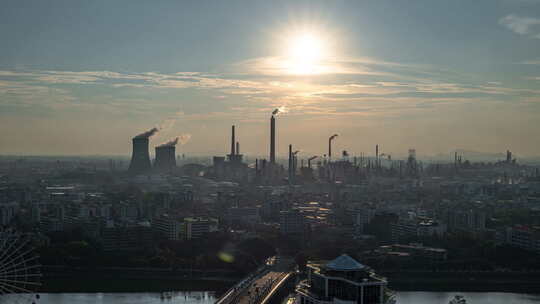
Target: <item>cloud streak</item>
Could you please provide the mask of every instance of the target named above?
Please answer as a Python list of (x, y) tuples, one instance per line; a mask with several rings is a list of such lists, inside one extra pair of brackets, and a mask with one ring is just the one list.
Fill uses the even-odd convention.
[(503, 25), (512, 31), (520, 35), (525, 35), (533, 38), (540, 39), (540, 31), (539, 27), (540, 23), (540, 19), (531, 17), (527, 17), (519, 16), (515, 14), (511, 14), (499, 19), (499, 24)]
[[(213, 73), (186, 72), (168, 73), (149, 72), (143, 73), (122, 73), (111, 71), (26, 71), (0, 70), (0, 79), (0, 102), (17, 108), (29, 102), (43, 106), (50, 104), (65, 109), (91, 109), (113, 115), (122, 115), (127, 112), (138, 117), (158, 112), (165, 113), (178, 112), (178, 106), (187, 106), (189, 111), (182, 110), (182, 120), (191, 121), (203, 120), (210, 121), (219, 117), (223, 119), (237, 119), (242, 121), (265, 120), (268, 113), (274, 109), (283, 106), (291, 110), (291, 115), (323, 115), (374, 116), (398, 111), (414, 111), (447, 105), (454, 101), (459, 105), (465, 100), (471, 102), (478, 100), (511, 100), (538, 95), (540, 90), (508, 87), (498, 82), (485, 82), (471, 81), (471, 77), (427, 65), (393, 63), (372, 58), (348, 58), (332, 61), (336, 68), (328, 69), (327, 73), (298, 77), (273, 68), (280, 63), (273, 56), (243, 61), (230, 66), (231, 70)], [(101, 101), (99, 97), (83, 98), (77, 96), (71, 91), (88, 85), (106, 87), (113, 91)], [(187, 100), (175, 105), (166, 99), (188, 91), (197, 91), (200, 96), (196, 103)], [(171, 117), (162, 122), (164, 130), (175, 124), (178, 118)], [(59, 102), (45, 97), (52, 92), (56, 96), (62, 96)], [(148, 96), (153, 101), (146, 100), (144, 96)]]

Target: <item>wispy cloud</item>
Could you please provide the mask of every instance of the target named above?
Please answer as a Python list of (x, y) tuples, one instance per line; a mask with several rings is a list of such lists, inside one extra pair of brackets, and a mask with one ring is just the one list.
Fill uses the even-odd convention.
[(511, 14), (504, 17), (499, 20), (499, 24), (504, 26), (516, 33), (520, 35), (526, 35), (535, 38), (540, 39), (540, 29), (537, 28), (540, 24), (540, 19), (531, 17), (526, 17), (520, 16), (513, 14)]
[(540, 65), (540, 59), (536, 59), (534, 60), (528, 60), (520, 62), (517, 64), (533, 65)]
[[(10, 103), (12, 107), (28, 103), (75, 109), (101, 111), (111, 115), (120, 115), (128, 110), (131, 115), (139, 117), (149, 112), (174, 113), (182, 106), (182, 120), (208, 120), (216, 118), (246, 120), (264, 120), (271, 109), (286, 105), (291, 111), (288, 115), (318, 116), (323, 115), (373, 116), (407, 111), (419, 111), (452, 103), (488, 99), (494, 100), (509, 99), (539, 95), (540, 90), (507, 87), (498, 82), (475, 82), (469, 76), (427, 65), (395, 63), (371, 58), (345, 58), (328, 61), (328, 69), (320, 73), (301, 77), (288, 73), (280, 63), (280, 57), (266, 57), (247, 60), (231, 65), (224, 71), (213, 73), (186, 72), (168, 73), (151, 72), (141, 73), (123, 73), (111, 71), (82, 71), (0, 70), (0, 85), (1, 104)], [(75, 93), (78, 89), (90, 85), (94, 87), (106, 87), (107, 96), (79, 96)], [(186, 96), (182, 93), (197, 92), (197, 101), (171, 102), (171, 96)], [(58, 98), (62, 102), (56, 102), (51, 98)]]

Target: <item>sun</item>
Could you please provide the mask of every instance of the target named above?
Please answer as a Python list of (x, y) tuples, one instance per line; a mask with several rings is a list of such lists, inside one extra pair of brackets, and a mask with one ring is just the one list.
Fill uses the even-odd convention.
[(321, 72), (323, 68), (323, 64), (324, 60), (327, 55), (324, 40), (321, 36), (311, 32), (301, 32), (290, 36), (287, 44), (286, 63), (285, 67), (288, 73), (293, 74), (307, 75), (308, 74), (317, 74)]
[(310, 61), (316, 61), (321, 60), (324, 54), (323, 49), (323, 44), (321, 39), (315, 35), (311, 33), (303, 33), (299, 35), (291, 38), (289, 49), (289, 55), (293, 58), (297, 60)]

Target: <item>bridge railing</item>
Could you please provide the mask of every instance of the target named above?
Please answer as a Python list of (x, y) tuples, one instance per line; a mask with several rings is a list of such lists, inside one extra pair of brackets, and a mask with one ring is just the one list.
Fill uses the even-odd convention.
[(214, 304), (222, 304), (235, 303), (235, 301), (238, 297), (243, 292), (246, 287), (250, 286), (253, 281), (254, 280), (261, 276), (264, 272), (268, 271), (268, 264), (264, 264), (260, 266), (254, 271), (233, 286), (219, 298), (217, 300)]

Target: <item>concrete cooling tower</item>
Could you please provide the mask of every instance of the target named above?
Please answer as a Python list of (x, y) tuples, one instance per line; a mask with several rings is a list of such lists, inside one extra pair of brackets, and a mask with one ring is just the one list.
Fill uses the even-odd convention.
[(137, 136), (132, 139), (133, 145), (133, 149), (132, 156), (130, 164), (128, 171), (133, 174), (143, 174), (149, 172), (151, 169), (151, 163), (149, 155), (149, 137), (144, 137)]
[(164, 172), (170, 172), (176, 168), (175, 145), (163, 145), (155, 147), (155, 160), (154, 167), (157, 171)]

